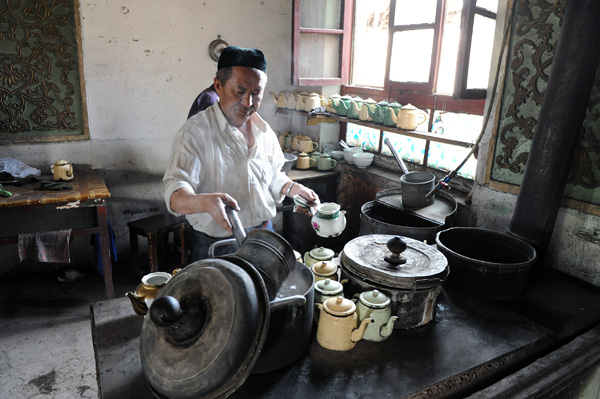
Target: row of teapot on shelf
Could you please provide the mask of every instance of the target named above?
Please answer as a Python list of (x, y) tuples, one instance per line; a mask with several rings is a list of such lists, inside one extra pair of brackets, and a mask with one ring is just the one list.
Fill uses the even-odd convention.
[(373, 342), (380, 342), (390, 337), (393, 331), (394, 324), (398, 317), (392, 316), (391, 299), (378, 290), (366, 291), (356, 295), (351, 299), (344, 298), (343, 285), (347, 280), (339, 281), (337, 263), (333, 260), (334, 252), (328, 248), (318, 247), (304, 254), (304, 262), (311, 270), (315, 277), (314, 295), (315, 311), (315, 320), (318, 324), (317, 333), (317, 340), (320, 345), (328, 349), (340, 351), (350, 350), (362, 339)]
[(389, 127), (396, 127), (405, 130), (414, 130), (420, 125), (426, 121), (428, 116), (426, 112), (417, 108), (410, 104), (403, 105), (397, 102), (389, 102), (384, 100), (377, 102), (371, 98), (363, 99), (357, 96), (353, 97), (346, 95), (335, 94), (326, 99), (318, 93), (288, 93), (282, 92), (277, 96), (271, 92), (273, 98), (277, 107), (282, 108), (301, 110), (307, 112), (318, 107), (324, 107), (326, 111), (332, 113), (354, 119), (382, 124)]
[(319, 142), (313, 141), (311, 137), (298, 134), (294, 136), (288, 131), (282, 133), (278, 133), (279, 137), (279, 143), (283, 151), (284, 150), (289, 150), (302, 152), (309, 153), (316, 151), (319, 147)]

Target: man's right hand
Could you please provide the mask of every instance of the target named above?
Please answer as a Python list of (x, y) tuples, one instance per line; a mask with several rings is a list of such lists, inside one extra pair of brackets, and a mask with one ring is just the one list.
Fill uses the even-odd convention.
[(180, 188), (171, 195), (170, 201), (171, 209), (181, 214), (188, 214), (205, 212), (210, 214), (213, 219), (230, 234), (233, 234), (233, 229), (228, 220), (225, 208), (226, 205), (238, 211), (241, 210), (234, 198), (225, 193), (195, 194), (188, 188)]

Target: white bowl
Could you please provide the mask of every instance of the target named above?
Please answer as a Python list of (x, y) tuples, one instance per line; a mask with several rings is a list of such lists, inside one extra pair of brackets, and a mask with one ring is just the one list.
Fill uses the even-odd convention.
[(333, 158), (339, 161), (340, 160), (344, 159), (344, 155), (343, 151), (333, 150), (335, 151), (331, 151), (330, 153)]
[(284, 173), (288, 174), (290, 171), (294, 162), (297, 160), (297, 156), (293, 154), (289, 153), (285, 153), (283, 154), (286, 160), (284, 164), (281, 169)]
[(353, 154), (353, 160), (357, 167), (362, 169), (366, 168), (373, 163), (374, 155), (375, 154), (369, 153), (359, 152), (361, 153), (357, 153)]
[(344, 158), (349, 164), (353, 164), (354, 163), (353, 156), (355, 153), (362, 153), (362, 148), (358, 147), (351, 147), (353, 148), (346, 149), (345, 148), (343, 152)]

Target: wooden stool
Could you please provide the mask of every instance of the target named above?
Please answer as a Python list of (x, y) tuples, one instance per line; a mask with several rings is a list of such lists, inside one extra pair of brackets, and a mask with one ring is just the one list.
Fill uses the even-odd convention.
[(148, 238), (148, 245), (150, 272), (154, 272), (158, 271), (158, 245), (162, 243), (164, 247), (163, 256), (168, 255), (168, 233), (173, 232), (175, 242), (175, 233), (179, 233), (181, 249), (181, 263), (176, 267), (184, 267), (187, 263), (187, 247), (186, 242), (188, 221), (183, 217), (176, 217), (170, 214), (160, 214), (127, 223), (129, 230), (131, 251), (132, 265), (135, 271), (139, 270), (138, 235)]

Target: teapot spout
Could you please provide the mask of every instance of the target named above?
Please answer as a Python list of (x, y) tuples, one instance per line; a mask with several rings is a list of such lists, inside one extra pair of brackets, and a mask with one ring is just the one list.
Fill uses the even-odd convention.
[(389, 107), (388, 108), (389, 113), (390, 111), (391, 117), (391, 118), (394, 124), (397, 124), (399, 119), (398, 115), (399, 115), (399, 111), (397, 115), (396, 113), (395, 113), (393, 108)]
[(363, 338), (367, 325), (374, 322), (374, 319), (370, 318), (366, 318), (364, 319), (363, 319), (358, 328), (353, 330), (351, 334), (351, 341), (353, 342), (357, 342)]
[(353, 101), (352, 100), (351, 105), (352, 109), (355, 114), (358, 115), (359, 115), (361, 107), (362, 109), (362, 104), (360, 107), (357, 102)]
[(130, 299), (134, 312), (139, 315), (146, 315), (148, 309), (143, 299), (142, 299), (137, 296), (132, 292), (127, 292), (125, 295)]
[(273, 99), (273, 100), (276, 106), (277, 104), (278, 106), (278, 99), (276, 95), (274, 95), (276, 94), (272, 92), (268, 93), (270, 94)]
[(379, 333), (381, 337), (386, 338), (387, 338), (392, 334), (395, 321), (398, 319), (398, 316), (391, 316), (387, 323), (386, 324), (381, 326), (380, 331)]

